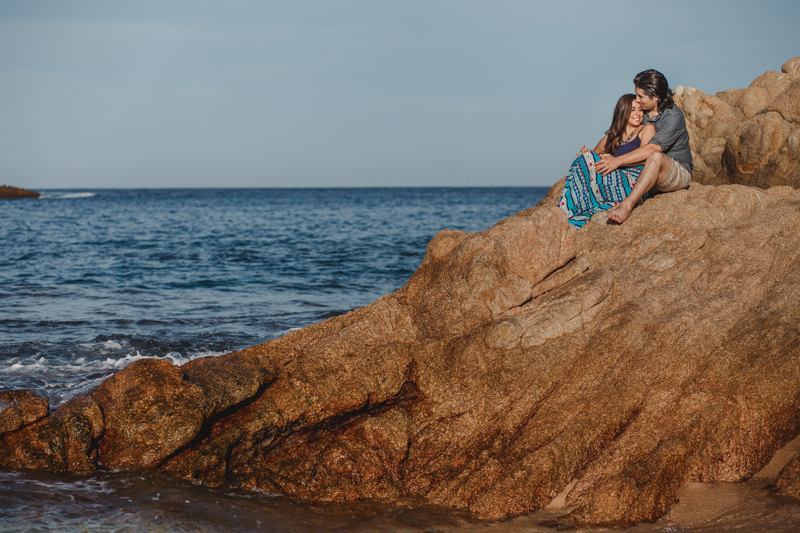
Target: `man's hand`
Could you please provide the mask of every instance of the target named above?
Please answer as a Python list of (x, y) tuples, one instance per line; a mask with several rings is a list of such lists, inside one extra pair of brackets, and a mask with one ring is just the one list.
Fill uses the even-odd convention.
[(595, 163), (595, 168), (603, 177), (615, 170), (620, 166), (615, 157), (609, 154), (604, 154), (600, 156), (600, 160)]

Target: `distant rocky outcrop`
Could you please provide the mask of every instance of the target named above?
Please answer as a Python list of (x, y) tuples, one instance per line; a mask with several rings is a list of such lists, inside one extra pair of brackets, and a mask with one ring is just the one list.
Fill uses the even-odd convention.
[(732, 89), (709, 95), (691, 87), (677, 87), (675, 101), (684, 112), (687, 121), (694, 164), (693, 181), (713, 185), (733, 183), (765, 188), (781, 185), (800, 187), (800, 56), (785, 62), (780, 72), (768, 71), (754, 80), (747, 89)]
[[(38, 399), (26, 393), (4, 393), (0, 400), (10, 407), (0, 413), (0, 468), (88, 473), (96, 469), (153, 469), (206, 484), (279, 492), (300, 500), (349, 502), (369, 498), (395, 505), (435, 504), (472, 511), (481, 517), (499, 518), (540, 509), (562, 492), (567, 504), (564, 522), (617, 525), (656, 520), (670, 509), (683, 482), (744, 481), (766, 464), (777, 450), (800, 433), (800, 191), (784, 186), (764, 190), (738, 185), (706, 186), (694, 183), (688, 190), (651, 197), (621, 226), (591, 223), (577, 232), (550, 199), (478, 233), (443, 230), (430, 241), (425, 259), (405, 287), (369, 305), (258, 346), (218, 357), (198, 359), (179, 367), (162, 360), (142, 360), (115, 374), (88, 396), (75, 399), (46, 416)], [(788, 495), (800, 495), (800, 458), (794, 459), (779, 478), (779, 490)]]
[(24, 189), (5, 185), (1, 185), (0, 188), (0, 199), (8, 199), (31, 198), (38, 198), (42, 195), (38, 192)]

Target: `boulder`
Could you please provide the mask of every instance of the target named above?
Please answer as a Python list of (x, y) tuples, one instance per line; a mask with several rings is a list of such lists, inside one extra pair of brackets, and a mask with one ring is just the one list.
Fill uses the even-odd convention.
[(668, 510), (681, 484), (690, 481), (741, 481), (758, 471), (777, 449), (800, 433), (796, 414), (800, 401), (800, 364), (796, 353), (799, 277), (796, 273), (800, 199), (791, 188), (756, 189), (735, 185), (712, 187), (693, 185), (688, 191), (657, 196), (640, 206), (623, 226), (590, 225), (576, 233), (550, 205), (530, 209), (478, 234), (444, 231), (431, 241), (425, 260), (407, 286), (369, 306), (237, 354), (242, 360), (261, 361), (274, 380), (244, 408), (220, 417), (196, 444), (171, 457), (161, 468), (188, 479), (284, 493), (303, 500), (347, 502), (369, 497), (400, 505), (423, 502), (468, 509), (483, 517), (497, 518), (541, 508), (570, 485), (568, 521), (616, 525), (656, 519)]
[(100, 464), (106, 468), (114, 469), (125, 468), (131, 469), (156, 467), (175, 451), (189, 443), (198, 433), (204, 420), (201, 408), (203, 397), (201, 389), (185, 380), (183, 372), (168, 361), (147, 359), (135, 363), (105, 381), (89, 396), (102, 408), (105, 424), (105, 435), (99, 447)]
[(170, 456), (188, 445), (200, 435), (206, 421), (254, 397), (270, 376), (264, 369), (234, 355), (228, 357), (196, 359), (179, 368), (164, 360), (147, 359), (136, 362), (102, 383), (90, 396), (103, 410), (105, 422), (105, 434), (99, 446), (99, 462), (106, 468), (122, 468), (126, 469), (155, 468), (165, 462)]
[[(684, 482), (745, 481), (765, 465), (779, 448), (800, 435), (800, 269), (800, 192), (787, 186), (762, 189), (733, 184), (708, 187), (694, 182), (688, 190), (654, 196), (637, 208), (623, 225), (606, 225), (600, 216), (577, 232), (556, 205), (558, 188), (541, 203), (476, 234), (444, 229), (431, 240), (423, 263), (403, 288), (369, 305), (252, 348), (179, 366), (160, 360), (142, 360), (115, 374), (87, 397), (76, 399), (48, 416), (0, 435), (0, 467), (83, 472), (96, 468), (153, 469), (209, 485), (265, 490), (308, 501), (351, 502), (368, 498), (399, 506), (430, 504), (469, 510), (483, 518), (501, 518), (539, 510), (561, 494), (564, 523), (616, 526), (655, 520), (667, 512)], [(781, 476), (780, 491), (795, 496), (798, 476), (790, 463)]]
[[(763, 88), (767, 90), (770, 100), (774, 99), (783, 93), (790, 83), (793, 78), (796, 74), (785, 72), (767, 71), (752, 82), (749, 87), (754, 88)], [(788, 65), (798, 58), (795, 58), (784, 65)]]
[(19, 391), (0, 391), (0, 435), (13, 431), (44, 418), (49, 413), (49, 403), (46, 398), (40, 396), (31, 391), (25, 390)]
[(763, 188), (778, 185), (800, 186), (800, 128), (793, 129), (793, 124), (785, 120), (778, 112), (768, 111), (745, 122), (728, 138), (722, 156), (722, 167), (731, 181)]
[(785, 62), (780, 72), (768, 71), (754, 80), (748, 88), (723, 91), (711, 96), (691, 87), (675, 87), (675, 101), (685, 114), (694, 164), (693, 182), (710, 185), (735, 183), (765, 188), (784, 185), (800, 187), (800, 88), (800, 56)]
[(84, 396), (69, 401), (49, 416), (43, 417), (33, 424), (24, 426), (16, 431), (12, 431), (0, 436), (0, 469), (20, 469), (82, 474), (93, 472), (96, 468), (96, 446), (104, 428), (102, 412), (95, 402)]

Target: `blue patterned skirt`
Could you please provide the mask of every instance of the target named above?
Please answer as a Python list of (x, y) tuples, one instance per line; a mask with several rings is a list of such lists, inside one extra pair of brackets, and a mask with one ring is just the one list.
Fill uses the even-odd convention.
[(558, 206), (567, 213), (570, 223), (580, 228), (597, 212), (609, 209), (620, 202), (629, 195), (644, 166), (627, 167), (617, 169), (605, 176), (600, 175), (595, 168), (595, 163), (600, 160), (600, 156), (592, 152), (587, 152), (578, 157), (572, 164), (566, 176), (565, 186)]

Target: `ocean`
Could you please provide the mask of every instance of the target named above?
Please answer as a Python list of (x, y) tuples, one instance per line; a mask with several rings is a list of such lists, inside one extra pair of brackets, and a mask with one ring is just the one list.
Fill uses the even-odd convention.
[[(536, 204), (548, 189), (530, 188), (202, 189), (96, 190), (45, 191), (41, 199), (0, 201), (0, 389), (31, 389), (48, 398), (53, 409), (71, 398), (89, 392), (112, 373), (141, 358), (163, 358), (178, 364), (255, 345), (367, 304), (403, 286), (423, 259), (428, 241), (442, 228), (478, 232), (513, 214)], [(370, 504), (347, 506), (302, 504), (274, 494), (216, 489), (176, 481), (154, 473), (101, 472), (88, 478), (0, 471), (0, 531), (138, 531), (256, 531), (279, 532), (368, 531), (554, 531), (537, 519), (485, 523), (462, 513), (432, 508), (397, 510)], [(779, 525), (787, 523), (786, 512), (796, 518), (800, 513), (791, 503), (764, 503), (757, 511)], [(686, 531), (668, 524), (641, 531)], [(762, 512), (764, 506), (774, 505), (772, 514)]]

